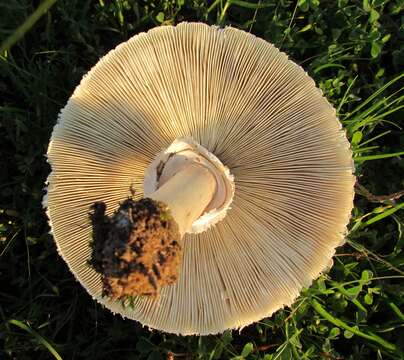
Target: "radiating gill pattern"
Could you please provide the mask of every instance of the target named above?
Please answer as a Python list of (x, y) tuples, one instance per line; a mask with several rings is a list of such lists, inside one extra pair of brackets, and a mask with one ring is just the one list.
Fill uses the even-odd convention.
[[(328, 265), (336, 247), (342, 243), (352, 207), (354, 176), (349, 144), (333, 109), (303, 70), (272, 45), (245, 32), (229, 27), (222, 29), (194, 23), (184, 23), (174, 27), (160, 27), (136, 36), (109, 53), (84, 77), (60, 115), (48, 149), (48, 158), (52, 168), (45, 203), (59, 252), (76, 277), (92, 296), (112, 311), (156, 329), (182, 334), (217, 334), (229, 328), (239, 328), (270, 315), (281, 307), (292, 303), (303, 286), (308, 286)], [(90, 255), (91, 228), (88, 216), (90, 205), (97, 201), (105, 201), (109, 214), (129, 195), (131, 186), (136, 190), (136, 199), (142, 196), (144, 171), (156, 155), (179, 137), (191, 137), (217, 156), (234, 176), (236, 190), (231, 208), (224, 220), (203, 233), (186, 235), (183, 242), (184, 254), (180, 278), (176, 284), (163, 289), (159, 298), (137, 297), (132, 308), (102, 297), (100, 276), (86, 263)]]

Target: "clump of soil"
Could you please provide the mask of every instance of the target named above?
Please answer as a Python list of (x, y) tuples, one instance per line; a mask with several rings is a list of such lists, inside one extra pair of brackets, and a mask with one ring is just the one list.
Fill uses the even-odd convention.
[(103, 289), (103, 295), (116, 299), (124, 299), (130, 296), (142, 295), (157, 296), (161, 287), (174, 283), (179, 275), (179, 269), (182, 257), (182, 250), (178, 242), (180, 238), (177, 224), (171, 215), (166, 205), (148, 198), (135, 201), (129, 198), (123, 202), (111, 217), (105, 215), (106, 205), (102, 202), (97, 202), (91, 207), (93, 211), (90, 215), (93, 228), (92, 255), (89, 264), (102, 275)]

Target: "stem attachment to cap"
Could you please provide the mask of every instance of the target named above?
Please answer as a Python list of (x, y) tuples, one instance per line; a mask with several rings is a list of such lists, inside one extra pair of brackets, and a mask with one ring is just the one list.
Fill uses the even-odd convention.
[(192, 225), (202, 214), (211, 201), (216, 191), (216, 181), (214, 175), (206, 167), (193, 163), (178, 172), (153, 193), (148, 196), (152, 199), (165, 203), (170, 210), (173, 217), (178, 225), (181, 236), (191, 229)]

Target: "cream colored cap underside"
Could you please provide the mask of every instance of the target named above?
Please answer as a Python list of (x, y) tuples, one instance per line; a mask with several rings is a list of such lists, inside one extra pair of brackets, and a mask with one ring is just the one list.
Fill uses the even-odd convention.
[[(105, 56), (84, 78), (61, 113), (48, 149), (48, 158), (52, 168), (45, 202), (58, 250), (76, 277), (92, 296), (112, 311), (156, 329), (183, 334), (207, 334), (221, 332), (228, 328), (242, 327), (269, 315), (285, 305), (291, 304), (303, 286), (308, 286), (329, 263), (336, 247), (342, 243), (352, 207), (354, 178), (349, 144), (332, 108), (302, 69), (292, 62), (272, 45), (245, 32), (229, 27), (222, 29), (201, 24), (184, 23), (174, 27), (160, 27), (134, 37)], [(186, 234), (183, 245), (184, 255), (179, 281), (175, 285), (164, 288), (159, 299), (137, 297), (133, 309), (101, 297), (101, 277), (85, 263), (90, 255), (91, 227), (88, 218), (89, 207), (96, 201), (105, 201), (110, 214), (129, 194), (131, 185), (137, 191), (136, 198), (142, 197), (144, 171), (157, 154), (179, 137), (190, 137), (217, 156), (234, 176), (236, 193), (227, 216), (215, 226), (200, 234)]]

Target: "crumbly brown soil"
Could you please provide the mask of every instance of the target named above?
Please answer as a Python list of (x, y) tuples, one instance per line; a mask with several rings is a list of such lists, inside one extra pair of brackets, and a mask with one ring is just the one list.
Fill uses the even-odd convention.
[(157, 296), (161, 287), (174, 283), (178, 278), (180, 265), (182, 257), (182, 251), (178, 242), (180, 238), (177, 224), (170, 214), (166, 205), (148, 198), (137, 201), (130, 199), (125, 200), (111, 217), (105, 215), (106, 205), (102, 202), (95, 203), (92, 207), (93, 211), (90, 215), (93, 228), (92, 254), (90, 262), (94, 269), (102, 275), (103, 289), (104, 295), (116, 299), (124, 299), (130, 296), (142, 295)]

